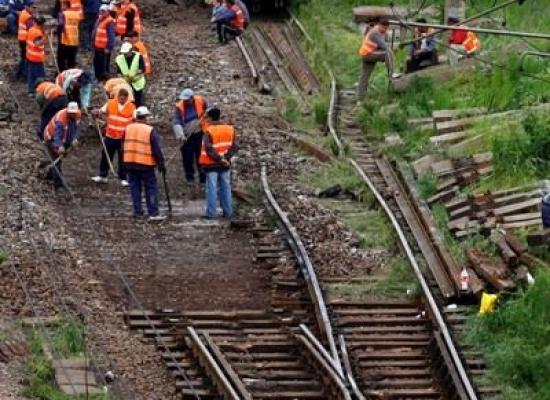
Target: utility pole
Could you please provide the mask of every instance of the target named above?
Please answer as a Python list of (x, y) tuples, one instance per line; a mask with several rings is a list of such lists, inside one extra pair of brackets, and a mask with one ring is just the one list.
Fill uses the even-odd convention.
[(444, 15), (444, 23), (446, 23), (449, 16), (458, 18), (461, 21), (465, 19), (466, 11), (466, 4), (465, 0), (445, 0)]

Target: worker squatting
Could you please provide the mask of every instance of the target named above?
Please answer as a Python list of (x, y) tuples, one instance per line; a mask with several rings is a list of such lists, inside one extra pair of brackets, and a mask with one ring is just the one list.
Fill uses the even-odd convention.
[[(141, 192), (145, 192), (147, 214), (150, 220), (162, 220), (158, 203), (158, 188), (156, 170), (165, 178), (166, 168), (159, 132), (147, 122), (150, 112), (146, 105), (145, 93), (148, 76), (154, 73), (154, 67), (146, 46), (142, 39), (144, 30), (138, 5), (131, 0), (116, 0), (107, 5), (97, 0), (57, 0), (53, 9), (52, 32), (47, 31), (47, 19), (38, 13), (35, 0), (9, 0), (14, 4), (8, 16), (8, 29), (18, 38), (20, 58), (15, 71), (16, 78), (26, 80), (29, 96), (35, 98), (40, 108), (41, 115), (36, 134), (48, 151), (48, 177), (57, 189), (65, 185), (62, 170), (63, 159), (78, 146), (79, 128), (84, 114), (97, 126), (101, 142), (100, 157), (97, 176), (90, 178), (97, 184), (107, 184), (109, 172), (116, 176), (121, 187), (129, 186), (133, 205), (133, 215), (137, 218), (144, 216)], [(221, 112), (202, 96), (187, 88), (182, 90), (174, 108), (173, 129), (181, 148), (182, 164), (189, 195), (196, 196), (197, 185), (205, 186), (206, 202), (205, 218), (216, 218), (218, 199), (225, 219), (233, 215), (231, 192), (231, 161), (237, 150), (235, 127), (221, 121)], [(215, 1), (212, 5), (212, 23), (220, 43), (224, 44), (242, 33), (249, 23), (249, 15), (245, 5), (239, 0)], [(90, 104), (94, 83), (102, 82), (108, 100), (101, 108), (91, 109)], [(47, 47), (58, 70), (54, 81), (47, 80), (45, 66)], [(85, 67), (77, 65), (78, 51), (93, 52), (92, 65)], [(113, 164), (116, 155), (118, 164), (116, 172)]]

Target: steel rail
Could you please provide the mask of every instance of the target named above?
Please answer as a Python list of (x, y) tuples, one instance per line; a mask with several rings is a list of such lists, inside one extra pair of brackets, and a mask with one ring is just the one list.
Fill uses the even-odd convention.
[(264, 195), (269, 205), (274, 211), (282, 227), (286, 233), (287, 240), (296, 257), (313, 303), (317, 323), (321, 333), (328, 345), (331, 355), (340, 374), (342, 372), (342, 368), (336, 344), (334, 338), (332, 327), (326, 306), (314, 268), (310, 260), (304, 245), (296, 229), (289, 220), (286, 214), (275, 199), (271, 191), (267, 177), (267, 169), (264, 163), (261, 168), (261, 179)]
[(236, 43), (243, 55), (251, 72), (251, 73), (254, 83), (258, 83), (259, 77), (257, 70), (251, 57), (248, 50), (247, 50), (243, 40), (242, 41), (241, 37), (237, 36), (235, 39)]
[(481, 28), (477, 28), (465, 26), (448, 25), (429, 23), (424, 23), (402, 20), (389, 20), (390, 25), (419, 27), (434, 28), (444, 30), (461, 31), (465, 30), (478, 33), (484, 33), (494, 35), (499, 35), (519, 37), (538, 39), (550, 39), (550, 34), (549, 34), (515, 31)]
[(415, 258), (414, 254), (402, 229), (395, 215), (384, 198), (376, 188), (374, 184), (354, 159), (348, 157), (348, 160), (374, 195), (380, 205), (381, 205), (391, 222), (408, 259), (419, 282), (431, 312), (434, 317), (438, 327), (448, 348), (451, 357), (468, 395), (471, 400), (477, 400), (478, 398), (453, 341), (451, 334), (428, 284)]

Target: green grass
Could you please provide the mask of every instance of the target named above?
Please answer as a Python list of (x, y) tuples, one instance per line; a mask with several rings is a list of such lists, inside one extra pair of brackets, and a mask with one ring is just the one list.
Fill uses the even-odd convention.
[(366, 249), (371, 249), (394, 248), (396, 245), (396, 236), (388, 221), (386, 216), (381, 209), (372, 209), (344, 218), (344, 223), (347, 225), (359, 236), (361, 248)]
[(498, 383), (504, 386), (506, 400), (535, 400), (550, 399), (550, 334), (550, 290), (550, 269), (539, 270), (535, 277), (535, 284), (523, 293), (517, 293), (514, 298), (499, 307), (495, 313), (482, 318), (476, 318), (469, 321), (470, 330), (467, 338), (470, 344), (483, 350), (492, 368), (493, 373)]
[[(55, 384), (55, 372), (52, 364), (45, 356), (43, 352), (43, 339), (37, 332), (33, 332), (30, 338), (30, 355), (24, 369), (28, 382), (23, 391), (23, 396), (35, 399), (48, 400), (82, 400), (87, 399), (85, 395), (76, 396), (63, 394)], [(54, 349), (61, 345), (61, 348), (71, 352), (67, 355), (74, 355), (79, 354), (70, 351), (82, 350), (83, 343), (78, 341), (74, 335), (76, 330), (80, 329), (65, 324), (54, 330), (54, 343), (51, 349)], [(97, 400), (108, 400), (109, 396), (105, 394), (99, 395), (90, 395), (88, 399)]]
[(436, 194), (437, 190), (438, 178), (434, 175), (430, 173), (423, 175), (418, 178), (418, 187), (422, 198), (426, 199)]
[(340, 184), (344, 190), (354, 192), (365, 189), (366, 186), (353, 168), (347, 161), (336, 161), (328, 165), (323, 166), (312, 173), (301, 178), (304, 183), (322, 190), (334, 185)]

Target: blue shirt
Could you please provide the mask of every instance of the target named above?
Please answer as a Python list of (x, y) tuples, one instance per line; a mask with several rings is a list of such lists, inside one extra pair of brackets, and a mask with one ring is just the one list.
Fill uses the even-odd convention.
[(83, 5), (84, 13), (87, 14), (92, 15), (96, 15), (99, 13), (99, 9), (101, 4), (101, 0), (85, 0), (83, 1)]
[[(114, 47), (115, 43), (116, 36), (115, 29), (115, 25), (114, 21), (107, 25), (107, 49), (112, 51)], [(95, 38), (96, 33), (99, 23), (103, 20), (97, 19), (94, 25), (94, 26), (92, 34), (92, 38)], [(94, 44), (94, 49), (95, 47), (95, 42)]]
[(57, 148), (63, 146), (68, 148), (74, 139), (78, 138), (79, 134), (79, 124), (76, 119), (69, 119), (67, 127), (61, 122), (59, 121), (55, 123), (55, 131), (51, 143)]
[[(190, 106), (186, 104), (185, 109), (185, 114), (184, 116), (176, 106), (174, 114), (174, 125), (180, 125), (182, 126), (187, 123), (195, 119), (199, 118), (196, 110), (194, 105), (194, 101), (192, 101)], [(210, 106), (209, 102), (205, 100), (205, 110), (207, 110)]]
[(224, 7), (223, 9), (219, 11), (217, 15), (214, 17), (214, 21), (212, 22), (221, 23), (228, 23), (236, 17), (236, 13), (232, 10), (228, 8)]

